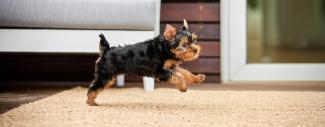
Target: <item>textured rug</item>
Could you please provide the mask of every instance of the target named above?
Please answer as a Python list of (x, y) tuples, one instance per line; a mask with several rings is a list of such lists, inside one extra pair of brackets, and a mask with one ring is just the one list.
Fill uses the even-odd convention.
[(163, 127), (188, 126), (198, 126), (202, 127), (211, 126), (288, 126), (320, 126), (325, 127), (325, 92), (315, 91), (219, 91), (197, 90), (190, 90), (186, 93), (181, 93), (174, 89), (165, 88), (157, 89), (152, 92), (145, 92), (139, 88), (109, 89), (100, 94), (97, 101), (100, 106), (91, 107), (85, 104), (86, 94), (86, 89), (78, 87), (70, 90), (65, 91), (32, 103), (22, 105), (5, 113), (0, 115), (0, 127), (21, 126), (51, 126), (55, 127), (62, 126), (138, 126), (159, 126)]

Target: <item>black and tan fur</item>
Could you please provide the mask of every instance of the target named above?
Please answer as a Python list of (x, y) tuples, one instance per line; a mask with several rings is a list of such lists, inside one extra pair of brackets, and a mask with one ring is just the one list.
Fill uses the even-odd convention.
[(125, 73), (134, 73), (141, 76), (146, 76), (153, 77), (160, 81), (167, 82), (173, 84), (182, 92), (186, 92), (188, 84), (201, 83), (205, 79), (205, 75), (201, 74), (195, 75), (189, 71), (179, 66), (182, 62), (191, 61), (199, 57), (202, 48), (196, 44), (197, 40), (197, 35), (189, 31), (189, 29), (186, 20), (185, 20), (182, 28), (178, 29), (168, 24), (166, 25), (164, 33), (150, 40), (149, 40), (131, 45), (127, 45), (123, 47), (110, 47), (109, 44), (103, 34), (100, 34), (100, 55), (96, 62), (95, 69), (95, 78), (89, 86), (87, 104), (92, 105), (96, 105), (95, 100), (99, 92), (113, 84), (117, 75)]

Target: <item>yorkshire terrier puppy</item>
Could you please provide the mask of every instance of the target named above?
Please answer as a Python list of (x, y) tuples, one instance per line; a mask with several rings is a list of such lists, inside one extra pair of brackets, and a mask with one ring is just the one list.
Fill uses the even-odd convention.
[(201, 83), (205, 79), (205, 75), (203, 74), (194, 75), (189, 71), (179, 66), (182, 62), (191, 61), (199, 57), (201, 47), (196, 44), (197, 40), (197, 35), (191, 32), (185, 19), (183, 25), (179, 30), (167, 23), (163, 34), (149, 40), (131, 45), (127, 45), (123, 47), (110, 47), (103, 34), (99, 34), (100, 40), (100, 55), (96, 62), (94, 74), (95, 78), (90, 85), (87, 94), (88, 98), (86, 103), (92, 106), (96, 105), (95, 100), (100, 91), (113, 85), (118, 74), (130, 73), (134, 73), (141, 76), (153, 77), (160, 81), (173, 84), (182, 92), (186, 92), (187, 88), (187, 84)]

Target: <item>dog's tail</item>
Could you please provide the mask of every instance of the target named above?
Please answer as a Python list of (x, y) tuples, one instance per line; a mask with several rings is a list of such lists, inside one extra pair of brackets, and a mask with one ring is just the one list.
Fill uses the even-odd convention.
[(99, 33), (100, 41), (99, 48), (100, 52), (100, 56), (102, 56), (105, 52), (109, 50), (110, 48), (109, 44), (104, 35), (101, 33), (100, 35)]

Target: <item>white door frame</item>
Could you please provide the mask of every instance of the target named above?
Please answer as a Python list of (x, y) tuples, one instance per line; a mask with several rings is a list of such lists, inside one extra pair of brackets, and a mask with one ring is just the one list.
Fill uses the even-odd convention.
[(325, 64), (305, 64), (301, 63), (295, 64), (247, 64), (247, 56), (246, 33), (247, 35), (246, 26), (246, 0), (221, 0), (221, 65), (221, 78), (223, 83), (236, 82), (273, 81), (325, 81)]

